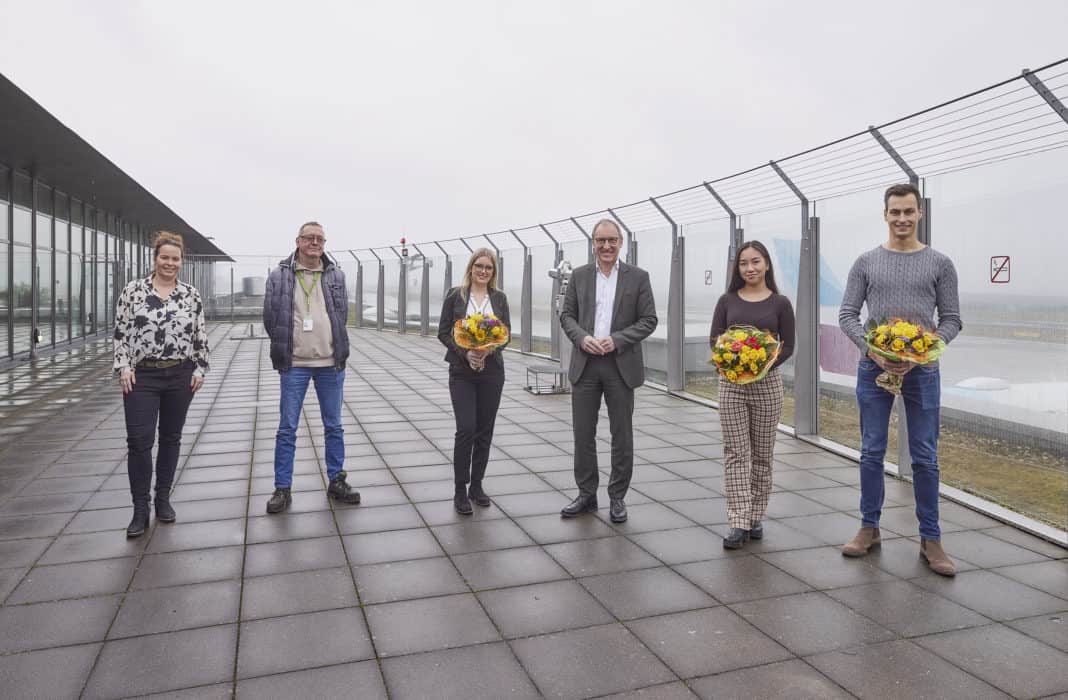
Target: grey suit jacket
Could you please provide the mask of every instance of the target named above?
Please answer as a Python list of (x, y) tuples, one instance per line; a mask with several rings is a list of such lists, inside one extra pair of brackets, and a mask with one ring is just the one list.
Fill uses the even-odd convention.
[[(648, 273), (643, 269), (620, 262), (611, 323), (611, 336), (616, 348), (614, 356), (621, 375), (627, 386), (633, 389), (643, 384), (645, 377), (641, 342), (655, 330), (658, 320)], [(586, 335), (593, 335), (596, 310), (596, 264), (586, 264), (575, 269), (567, 288), (560, 318), (562, 329), (575, 347), (569, 369), (569, 379), (574, 385), (581, 376), (589, 356), (581, 348), (581, 342)]]

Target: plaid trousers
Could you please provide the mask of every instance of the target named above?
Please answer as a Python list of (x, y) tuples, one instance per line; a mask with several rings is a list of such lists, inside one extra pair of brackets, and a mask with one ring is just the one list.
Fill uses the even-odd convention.
[(775, 367), (760, 381), (744, 385), (736, 385), (720, 377), (719, 389), (720, 417), (724, 450), (725, 489), (729, 524), (731, 528), (750, 529), (752, 523), (764, 519), (772, 485), (772, 467), (777, 425), (782, 413), (784, 393), (780, 370)]

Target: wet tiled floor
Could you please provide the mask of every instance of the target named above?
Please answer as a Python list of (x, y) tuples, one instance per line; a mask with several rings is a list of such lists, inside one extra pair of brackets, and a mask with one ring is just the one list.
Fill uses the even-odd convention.
[[(1068, 693), (1068, 551), (955, 505), (943, 510), (944, 545), (960, 566), (956, 580), (937, 578), (919, 561), (910, 485), (888, 479), (884, 544), (865, 560), (842, 559), (836, 547), (856, 530), (856, 465), (780, 435), (775, 483), (764, 540), (736, 553), (721, 549), (725, 520), (719, 424), (714, 410), (646, 388), (638, 390), (635, 415), (636, 463), (627, 524), (611, 525), (604, 506), (596, 516), (564, 521), (557, 513), (573, 494), (569, 396), (533, 396), (522, 390), (524, 357), (512, 354), (486, 486), (495, 503), (467, 518), (453, 512), (450, 456), (454, 429), (441, 346), (433, 339), (354, 329), (345, 393), (347, 471), (364, 498), (357, 507), (340, 507), (324, 497), (322, 424), (311, 395), (298, 441), (293, 507), (284, 515), (267, 516), (279, 387), (262, 340), (228, 340), (222, 326), (213, 328), (213, 372), (190, 412), (174, 498), (178, 523), (153, 525), (144, 538), (127, 541), (123, 532), (130, 515), (121, 396), (107, 373), (107, 352), (88, 351), (49, 375), (8, 377), (9, 394), (34, 399), (4, 427), (0, 476), (0, 697), (115, 698), (165, 693), (173, 698), (413, 698), (1040, 697)], [(63, 398), (62, 385), (77, 399), (58, 412), (36, 404)], [(600, 441), (601, 464), (607, 464), (608, 443)]]

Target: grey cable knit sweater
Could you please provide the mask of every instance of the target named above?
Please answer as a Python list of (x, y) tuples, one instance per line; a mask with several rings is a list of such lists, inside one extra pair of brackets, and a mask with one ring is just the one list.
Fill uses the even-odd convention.
[[(895, 252), (880, 246), (861, 255), (851, 268), (839, 314), (839, 326), (865, 354), (864, 330), (860, 317), (861, 308), (866, 302), (868, 319), (880, 320), (884, 318), (898, 317), (934, 330), (947, 344), (953, 340), (962, 328), (958, 292), (958, 277), (952, 262), (947, 256), (928, 247), (912, 252)], [(939, 321), (935, 327), (934, 318), (937, 307)]]

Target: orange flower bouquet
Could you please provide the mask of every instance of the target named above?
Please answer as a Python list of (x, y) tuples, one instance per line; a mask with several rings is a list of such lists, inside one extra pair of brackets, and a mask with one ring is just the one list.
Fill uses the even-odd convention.
[(476, 313), (455, 322), (453, 329), (453, 339), (461, 349), (489, 352), (508, 343), (510, 338), (508, 328), (495, 315)]
[(732, 326), (717, 338), (713, 348), (712, 360), (721, 376), (736, 384), (746, 384), (762, 380), (774, 364), (780, 353), (781, 344), (772, 333), (749, 326)]

